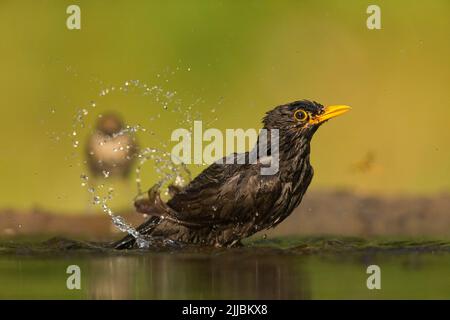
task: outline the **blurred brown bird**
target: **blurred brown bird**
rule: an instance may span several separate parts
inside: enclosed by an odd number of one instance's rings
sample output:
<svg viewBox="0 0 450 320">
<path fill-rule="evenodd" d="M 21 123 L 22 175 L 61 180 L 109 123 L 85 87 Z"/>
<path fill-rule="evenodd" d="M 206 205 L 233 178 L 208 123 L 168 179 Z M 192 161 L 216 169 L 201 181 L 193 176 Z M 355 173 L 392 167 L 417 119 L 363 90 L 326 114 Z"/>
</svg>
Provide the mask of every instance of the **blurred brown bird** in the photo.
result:
<svg viewBox="0 0 450 320">
<path fill-rule="evenodd" d="M 134 160 L 134 156 L 137 151 L 137 145 L 134 139 L 128 132 L 124 131 L 124 124 L 121 118 L 117 114 L 111 113 L 101 115 L 98 120 L 95 132 L 89 137 L 86 149 L 87 161 L 91 174 L 95 177 L 103 176 L 104 177 L 115 176 L 125 178 L 130 173 Z"/>
</svg>

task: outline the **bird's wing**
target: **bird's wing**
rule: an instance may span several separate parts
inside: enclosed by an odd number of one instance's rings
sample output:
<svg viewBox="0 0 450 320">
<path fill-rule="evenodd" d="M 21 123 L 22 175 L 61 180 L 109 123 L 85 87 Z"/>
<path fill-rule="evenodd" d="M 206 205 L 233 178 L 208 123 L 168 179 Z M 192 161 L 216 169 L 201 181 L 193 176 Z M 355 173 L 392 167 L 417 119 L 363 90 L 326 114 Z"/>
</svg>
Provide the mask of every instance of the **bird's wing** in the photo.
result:
<svg viewBox="0 0 450 320">
<path fill-rule="evenodd" d="M 187 221 L 192 221 L 197 220 L 206 223 L 216 219 L 215 212 L 218 210 L 216 206 L 220 196 L 224 199 L 225 189 L 239 177 L 239 172 L 235 172 L 233 165 L 223 165 L 214 163 L 203 171 L 180 192 L 176 193 L 166 204 L 177 213 L 178 218 Z"/>
<path fill-rule="evenodd" d="M 246 221 L 261 212 L 267 212 L 269 206 L 281 195 L 281 184 L 277 176 L 265 176 L 260 174 L 262 164 L 218 164 L 214 163 L 197 176 L 188 186 L 168 201 L 167 205 L 176 212 L 179 219 L 185 222 L 203 224 Z"/>
</svg>

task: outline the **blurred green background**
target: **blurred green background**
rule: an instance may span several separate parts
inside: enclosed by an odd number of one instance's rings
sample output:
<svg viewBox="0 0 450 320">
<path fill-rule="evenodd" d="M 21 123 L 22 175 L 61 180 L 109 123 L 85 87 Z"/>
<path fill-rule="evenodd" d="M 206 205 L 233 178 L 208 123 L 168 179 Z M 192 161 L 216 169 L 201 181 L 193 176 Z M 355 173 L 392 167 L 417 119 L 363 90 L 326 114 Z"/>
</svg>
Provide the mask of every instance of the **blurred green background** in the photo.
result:
<svg viewBox="0 0 450 320">
<path fill-rule="evenodd" d="M 97 114 L 110 109 L 120 112 L 129 124 L 140 124 L 156 134 L 138 134 L 140 146 L 156 146 L 162 141 L 169 142 L 170 134 L 187 116 L 169 103 L 167 110 L 163 109 L 163 102 L 137 92 L 117 93 L 99 97 L 101 90 L 135 79 L 176 94 L 179 103 L 194 118 L 202 119 L 216 128 L 260 128 L 260 120 L 266 111 L 279 104 L 306 98 L 326 104 L 347 104 L 353 107 L 352 112 L 323 126 L 313 139 L 311 159 L 316 171 L 311 188 L 345 188 L 362 192 L 389 194 L 407 193 L 416 194 L 448 192 L 450 188 L 450 110 L 449 106 L 450 50 L 449 1 L 375 1 L 381 8 L 382 30 L 368 30 L 366 9 L 373 1 L 40 1 L 0 0 L 0 103 L 1 107 L 0 172 L 1 182 L 0 207 L 25 208 L 37 207 L 70 212 L 86 209 L 87 193 L 80 185 L 80 174 L 86 170 L 82 161 L 83 142 Z M 88 108 L 92 100 L 97 104 L 86 119 L 87 129 L 79 132 L 81 145 L 74 150 L 70 138 L 74 116 L 79 108 Z M 66 7 L 77 3 L 81 8 L 81 30 L 67 30 L 66 25 Z M 137 191 L 130 178 L 130 183 L 122 187 L 119 198 L 123 205 L 128 204 Z M 143 179 L 147 187 L 156 181 L 152 167 L 146 167 Z M 194 174 L 202 169 L 193 167 Z"/>
</svg>

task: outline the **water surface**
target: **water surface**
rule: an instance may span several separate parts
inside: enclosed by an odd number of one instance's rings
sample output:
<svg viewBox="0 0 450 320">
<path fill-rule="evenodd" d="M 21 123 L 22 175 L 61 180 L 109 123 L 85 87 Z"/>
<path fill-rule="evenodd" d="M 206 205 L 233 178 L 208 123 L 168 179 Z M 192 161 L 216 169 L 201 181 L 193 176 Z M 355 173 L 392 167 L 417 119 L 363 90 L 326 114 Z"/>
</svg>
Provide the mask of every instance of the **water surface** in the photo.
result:
<svg viewBox="0 0 450 320">
<path fill-rule="evenodd" d="M 351 240 L 312 240 L 308 242 L 303 239 L 295 242 L 271 240 L 254 242 L 243 248 L 231 249 L 201 249 L 117 252 L 108 250 L 102 251 L 71 247 L 47 245 L 47 250 L 35 250 L 23 245 L 14 247 L 14 251 L 5 250 L 0 256 L 0 298 L 37 299 L 47 298 L 68 299 L 307 299 L 416 299 L 423 298 L 450 299 L 450 255 L 447 244 L 440 242 L 378 242 L 376 246 L 370 243 Z M 67 290 L 66 285 L 68 265 L 78 265 L 81 269 L 81 290 Z M 381 290 L 368 290 L 366 267 L 373 264 L 381 267 Z"/>
</svg>

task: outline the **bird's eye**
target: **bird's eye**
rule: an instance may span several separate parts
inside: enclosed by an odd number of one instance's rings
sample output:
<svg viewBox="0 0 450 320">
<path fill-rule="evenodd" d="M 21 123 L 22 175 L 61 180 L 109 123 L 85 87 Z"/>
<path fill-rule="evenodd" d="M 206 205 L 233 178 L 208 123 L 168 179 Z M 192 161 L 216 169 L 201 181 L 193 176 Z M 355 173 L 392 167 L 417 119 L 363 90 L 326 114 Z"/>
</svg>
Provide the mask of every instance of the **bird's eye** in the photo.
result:
<svg viewBox="0 0 450 320">
<path fill-rule="evenodd" d="M 307 120 L 309 116 L 308 115 L 306 111 L 302 110 L 296 110 L 294 114 L 294 118 L 298 121 L 302 121 L 302 122 Z"/>
</svg>

